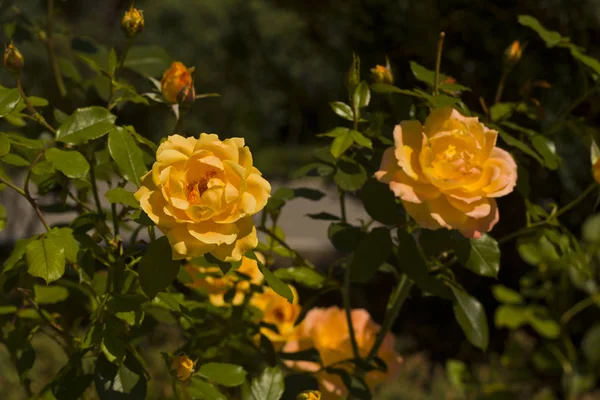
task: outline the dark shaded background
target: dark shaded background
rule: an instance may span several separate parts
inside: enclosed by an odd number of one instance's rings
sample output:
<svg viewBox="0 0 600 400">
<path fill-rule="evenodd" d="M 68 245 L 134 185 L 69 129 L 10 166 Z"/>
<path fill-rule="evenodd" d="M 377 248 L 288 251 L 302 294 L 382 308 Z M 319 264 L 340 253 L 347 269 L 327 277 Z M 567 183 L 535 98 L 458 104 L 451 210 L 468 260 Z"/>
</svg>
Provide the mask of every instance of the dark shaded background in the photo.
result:
<svg viewBox="0 0 600 400">
<path fill-rule="evenodd" d="M 153 44 L 165 48 L 173 59 L 195 67 L 197 92 L 219 92 L 223 97 L 197 101 L 186 121 L 186 133 L 217 132 L 223 136 L 242 136 L 253 149 L 255 164 L 270 178 L 287 178 L 294 169 L 309 159 L 312 148 L 328 143 L 315 137 L 340 123 L 326 103 L 345 99 L 344 77 L 354 52 L 360 55 L 365 76 L 375 64 L 383 64 L 386 54 L 390 59 L 398 87 L 413 88 L 417 83 L 408 66 L 411 59 L 433 69 L 438 32 L 447 32 L 441 70 L 473 90 L 464 94 L 465 104 L 480 113 L 479 96 L 491 103 L 502 71 L 502 56 L 506 47 L 515 39 L 528 43 L 523 57 L 508 79 L 504 99 L 517 102 L 525 93 L 540 100 L 545 115 L 541 122 L 522 121 L 533 129 L 543 129 L 585 90 L 587 80 L 582 69 L 565 50 L 547 48 L 534 32 L 517 24 L 517 15 L 529 14 L 586 49 L 591 56 L 600 58 L 600 0 L 524 0 L 520 1 L 344 0 L 138 0 L 135 5 L 144 11 L 147 27 L 134 44 Z M 118 24 L 129 0 L 57 0 L 57 53 L 78 45 L 71 37 L 90 37 L 104 45 L 123 49 L 125 41 Z M 531 177 L 532 202 L 567 204 L 591 181 L 588 147 L 570 132 L 561 130 L 556 139 L 557 151 L 565 160 L 557 173 L 544 170 L 530 158 L 521 162 Z M 452 316 L 451 305 L 434 299 L 410 299 L 395 330 L 413 333 L 418 347 L 430 349 L 435 359 L 456 356 L 464 338 Z M 101 104 L 94 88 L 75 90 L 74 103 L 59 99 L 43 46 L 29 30 L 17 28 L 14 38 L 26 58 L 24 82 L 28 93 L 45 97 L 68 113 L 81 104 Z M 169 110 L 159 103 L 146 107 L 130 104 L 119 111 L 120 122 L 133 124 L 137 131 L 156 141 L 170 132 L 176 122 Z M 525 225 L 523 199 L 515 193 L 499 201 L 502 218 L 492 235 L 499 237 Z M 356 306 L 369 306 L 380 321 L 389 292 L 383 280 L 356 292 Z M 519 277 L 528 268 L 517 255 L 513 244 L 504 245 L 500 281 L 515 288 Z M 495 304 L 489 292 L 490 281 L 464 271 L 462 280 L 472 293 L 485 303 L 491 320 Z M 19 10 L 33 21 L 43 24 L 46 1 L 18 0 Z M 583 218 L 591 212 L 594 198 L 567 215 L 565 222 L 578 236 Z M 574 110 L 574 114 L 596 121 L 600 106 L 597 96 Z M 132 73 L 124 75 L 143 92 L 151 89 L 149 82 Z M 550 82 L 551 89 L 533 88 L 528 94 L 522 90 L 535 79 Z M 492 350 L 501 348 L 505 334 L 492 331 Z M 0 9 L 2 24 L 13 22 L 14 14 L 5 7 Z M 481 353 L 469 347 L 463 357 L 483 357 Z M 2 71 L 1 84 L 10 85 L 10 75 Z M 407 99 L 403 111 L 407 117 L 411 100 Z M 68 89 L 75 84 L 67 79 Z M 3 32 L 2 41 L 9 40 Z"/>
</svg>

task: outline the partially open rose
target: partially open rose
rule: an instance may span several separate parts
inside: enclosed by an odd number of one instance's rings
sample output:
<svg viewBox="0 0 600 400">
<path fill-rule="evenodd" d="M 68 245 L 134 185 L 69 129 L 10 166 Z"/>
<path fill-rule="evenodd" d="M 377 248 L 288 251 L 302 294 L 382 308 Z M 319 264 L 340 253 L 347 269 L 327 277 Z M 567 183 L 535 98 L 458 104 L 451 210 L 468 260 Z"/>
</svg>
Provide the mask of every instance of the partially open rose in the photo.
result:
<svg viewBox="0 0 600 400">
<path fill-rule="evenodd" d="M 243 138 L 233 138 L 220 141 L 217 135 L 202 133 L 199 138 L 172 135 L 159 146 L 152 170 L 143 177 L 142 185 L 135 195 L 142 208 L 169 240 L 173 251 L 173 259 L 196 257 L 209 253 L 226 262 L 239 261 L 246 252 L 257 246 L 258 241 L 252 217 L 266 205 L 271 189 L 270 185 L 253 165 L 252 156 Z"/>
<path fill-rule="evenodd" d="M 432 111 L 423 125 L 418 121 L 405 121 L 395 127 L 394 134 L 395 145 L 384 153 L 380 169 L 374 176 L 382 182 L 387 183 L 396 196 L 401 198 L 407 212 L 422 227 L 430 229 L 446 228 L 459 230 L 465 237 L 478 238 L 484 233 L 491 230 L 498 220 L 499 215 L 495 199 L 511 192 L 516 185 L 517 175 L 517 165 L 510 154 L 496 146 L 497 132 L 486 127 L 475 117 L 464 117 L 457 110 L 447 107 Z"/>
</svg>

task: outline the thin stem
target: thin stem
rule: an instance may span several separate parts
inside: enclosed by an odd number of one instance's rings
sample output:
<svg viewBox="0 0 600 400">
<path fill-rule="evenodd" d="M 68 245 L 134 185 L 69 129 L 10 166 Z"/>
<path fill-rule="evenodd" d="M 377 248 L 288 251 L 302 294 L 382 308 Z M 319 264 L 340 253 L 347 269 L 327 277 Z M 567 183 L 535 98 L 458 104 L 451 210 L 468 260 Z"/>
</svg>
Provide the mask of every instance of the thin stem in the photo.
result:
<svg viewBox="0 0 600 400">
<path fill-rule="evenodd" d="M 442 53 L 444 40 L 445 36 L 445 32 L 440 32 L 437 49 L 436 62 L 435 68 L 434 85 L 433 95 L 438 95 L 439 81 L 440 70 Z"/>
<path fill-rule="evenodd" d="M 34 107 L 24 92 L 21 83 L 20 78 L 16 78 L 16 85 L 21 97 L 24 100 L 25 104 L 35 120 L 46 128 L 51 132 L 56 135 L 56 131 Z"/>
<path fill-rule="evenodd" d="M 341 189 L 339 189 L 339 197 L 341 216 L 341 221 L 344 223 L 348 222 L 347 221 L 346 208 L 345 197 L 346 193 Z"/>
<path fill-rule="evenodd" d="M 496 93 L 494 99 L 494 103 L 492 104 L 496 104 L 500 102 L 504 90 L 506 79 L 510 71 L 509 69 L 505 68 L 503 71 L 501 78 L 498 85 Z"/>
<path fill-rule="evenodd" d="M 580 196 L 562 208 L 558 211 L 556 213 L 553 217 L 557 218 L 573 208 L 577 205 L 596 189 L 599 186 L 595 183 L 593 183 L 584 190 Z"/>
<path fill-rule="evenodd" d="M 15 185 L 11 182 L 1 177 L 0 178 L 0 183 L 4 184 L 9 187 L 13 189 L 23 196 L 26 197 L 26 193 L 20 188 Z"/>
<path fill-rule="evenodd" d="M 119 70 L 123 67 L 125 61 L 128 53 L 132 45 L 132 38 L 128 38 L 125 49 L 124 49 L 122 54 L 121 55 L 119 62 L 115 71 L 115 80 Z"/>
<path fill-rule="evenodd" d="M 114 230 L 114 234 L 115 238 L 118 238 L 120 233 L 119 230 L 120 229 L 119 224 L 119 215 L 117 214 L 116 205 L 115 203 L 111 203 L 111 211 L 113 224 Z"/>
<path fill-rule="evenodd" d="M 93 211 L 90 207 L 79 199 L 69 191 L 68 193 L 67 191 L 67 197 L 71 198 L 74 201 L 81 207 L 87 211 Z"/>
<path fill-rule="evenodd" d="M 46 44 L 48 48 L 48 52 L 49 60 L 58 89 L 61 97 L 65 97 L 67 92 L 59 67 L 57 59 L 54 51 L 53 32 L 53 20 L 54 0 L 48 0 L 47 7 L 47 32 Z"/>
<path fill-rule="evenodd" d="M 555 133 L 559 128 L 566 117 L 576 108 L 587 100 L 588 98 L 599 90 L 600 90 L 600 86 L 595 86 L 584 93 L 578 98 L 566 109 L 561 114 L 550 126 L 547 131 L 547 135 L 551 135 Z"/>
<path fill-rule="evenodd" d="M 397 287 L 390 297 L 390 302 L 388 303 L 387 310 L 381 329 L 378 334 L 367 358 L 367 362 L 376 356 L 387 334 L 400 313 L 401 309 L 409 294 L 412 287 L 413 283 L 404 273 L 401 277 Z"/>
<path fill-rule="evenodd" d="M 561 324 L 565 325 L 574 317 L 585 309 L 595 304 L 600 304 L 600 293 L 597 293 L 577 303 L 565 312 L 562 315 L 560 319 Z"/>
<path fill-rule="evenodd" d="M 349 265 L 347 265 L 345 271 L 344 275 L 343 296 L 343 300 L 350 337 L 354 355 L 355 359 L 360 359 L 360 352 L 358 346 L 354 329 L 352 322 L 352 312 L 350 295 L 351 293 L 350 274 L 351 270 Z"/>
<path fill-rule="evenodd" d="M 99 214 L 103 214 L 102 206 L 99 198 L 95 171 L 95 157 L 93 154 L 92 157 L 90 165 L 90 175 L 93 195 L 96 207 Z"/>
<path fill-rule="evenodd" d="M 272 239 L 292 253 L 298 259 L 304 264 L 312 268 L 314 268 L 314 267 L 311 262 L 310 262 L 298 253 L 293 249 L 283 240 L 278 237 L 273 233 L 271 231 L 264 227 L 258 227 L 257 230 L 266 234 Z"/>
</svg>

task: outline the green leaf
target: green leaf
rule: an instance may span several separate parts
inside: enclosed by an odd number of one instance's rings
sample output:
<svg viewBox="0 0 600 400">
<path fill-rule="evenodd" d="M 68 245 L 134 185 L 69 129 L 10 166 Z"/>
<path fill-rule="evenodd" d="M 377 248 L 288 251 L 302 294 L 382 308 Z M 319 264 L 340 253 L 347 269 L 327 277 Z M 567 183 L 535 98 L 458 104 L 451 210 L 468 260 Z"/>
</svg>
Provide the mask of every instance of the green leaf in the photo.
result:
<svg viewBox="0 0 600 400">
<path fill-rule="evenodd" d="M 364 283 L 369 282 L 373 277 L 377 271 L 380 265 L 387 261 L 392 251 L 392 242 L 389 229 L 383 227 L 379 227 L 371 230 L 361 242 L 355 252 L 350 265 L 350 276 L 352 281 Z"/>
<path fill-rule="evenodd" d="M 584 221 L 582 228 L 582 235 L 585 240 L 591 243 L 600 243 L 600 214 L 596 214 L 589 217 Z"/>
<path fill-rule="evenodd" d="M 89 374 L 85 374 L 76 367 L 78 361 L 70 360 L 58 373 L 52 382 L 52 393 L 56 399 L 65 400 L 78 400 L 93 380 L 93 375 Z"/>
<path fill-rule="evenodd" d="M 11 143 L 9 139 L 3 134 L 0 133 L 0 157 L 5 155 L 9 153 L 11 147 Z"/>
<path fill-rule="evenodd" d="M 372 149 L 372 141 L 361 133 L 355 130 L 351 130 L 350 133 L 354 142 L 358 144 L 360 146 Z"/>
<path fill-rule="evenodd" d="M 353 121 L 354 119 L 352 110 L 350 106 L 342 102 L 337 101 L 335 102 L 331 102 L 330 105 L 333 111 L 339 116 L 349 121 Z"/>
<path fill-rule="evenodd" d="M 351 147 L 354 142 L 354 140 L 350 129 L 344 128 L 338 128 L 344 131 L 333 139 L 331 146 L 331 154 L 336 158 L 340 157 Z"/>
<path fill-rule="evenodd" d="M 0 232 L 4 230 L 6 226 L 7 220 L 7 215 L 6 210 L 4 206 L 0 204 Z"/>
<path fill-rule="evenodd" d="M 168 287 L 178 274 L 180 266 L 180 260 L 172 260 L 172 250 L 167 238 L 164 236 L 150 243 L 139 265 L 139 278 L 141 287 L 145 294 L 151 299 L 157 295 L 161 291 Z"/>
<path fill-rule="evenodd" d="M 134 193 L 127 190 L 121 187 L 116 187 L 105 192 L 105 196 L 110 203 L 118 203 L 123 204 L 129 207 L 136 209 L 140 208 L 140 203 L 134 198 Z"/>
<path fill-rule="evenodd" d="M 27 167 L 31 165 L 31 163 L 22 157 L 16 154 L 9 153 L 0 158 L 3 162 L 7 163 L 7 164 L 19 167 Z"/>
<path fill-rule="evenodd" d="M 543 27 L 539 21 L 535 18 L 531 16 L 527 15 L 519 15 L 518 20 L 521 25 L 528 27 L 532 29 L 537 32 L 540 37 L 545 41 L 547 47 L 553 47 L 562 42 L 568 42 L 568 38 L 563 38 L 558 32 L 554 31 L 550 31 Z"/>
<path fill-rule="evenodd" d="M 492 277 L 497 277 L 500 266 L 500 251 L 497 241 L 485 233 L 480 239 L 468 239 L 457 233 L 454 237 L 456 255 L 461 264 L 478 275 Z"/>
<path fill-rule="evenodd" d="M 73 263 L 77 263 L 77 257 L 80 245 L 77 241 L 73 236 L 73 229 L 64 227 L 66 228 L 54 228 L 46 234 L 51 239 L 60 246 L 67 262 Z"/>
<path fill-rule="evenodd" d="M 485 351 L 487 349 L 489 340 L 489 330 L 485 310 L 479 301 L 462 290 L 450 285 L 455 298 L 455 302 L 453 308 L 455 316 L 467 338 L 473 345 Z"/>
<path fill-rule="evenodd" d="M 418 249 L 417 244 L 413 236 L 409 233 L 403 230 L 398 230 L 397 234 L 399 243 L 397 247 L 399 267 L 418 287 L 425 292 L 441 297 L 451 299 L 452 294 L 448 287 L 444 285 L 442 281 L 431 275 L 428 271 L 427 265 Z"/>
<path fill-rule="evenodd" d="M 171 59 L 169 55 L 162 47 L 153 45 L 149 45 L 145 46 L 135 46 L 130 49 L 124 63 L 124 67 L 131 69 L 144 76 L 159 76 L 168 68 L 171 62 Z"/>
<path fill-rule="evenodd" d="M 33 240 L 27 245 L 25 253 L 28 266 L 28 272 L 33 276 L 42 278 L 48 283 L 52 282 L 61 278 L 65 271 L 66 262 L 65 257 L 64 250 L 56 240 L 50 236 L 43 235 Z"/>
<path fill-rule="evenodd" d="M 521 294 L 505 286 L 501 285 L 492 285 L 492 292 L 495 298 L 500 302 L 506 304 L 523 304 L 524 300 Z"/>
<path fill-rule="evenodd" d="M 492 121 L 497 121 L 510 118 L 512 115 L 518 103 L 512 103 L 506 102 L 508 103 L 497 103 L 489 108 L 490 114 Z"/>
<path fill-rule="evenodd" d="M 600 63 L 597 59 L 587 55 L 579 48 L 574 45 L 571 45 L 570 48 L 571 55 L 576 59 L 580 61 L 587 66 L 592 69 L 595 73 L 600 74 Z"/>
<path fill-rule="evenodd" d="M 272 367 L 264 369 L 260 376 L 253 380 L 249 388 L 243 391 L 243 400 L 277 400 L 281 399 L 285 388 L 284 381 L 284 376 L 281 370 L 277 367 Z"/>
<path fill-rule="evenodd" d="M 499 131 L 499 135 L 504 141 L 508 145 L 516 148 L 522 151 L 536 160 L 542 165 L 544 165 L 544 160 L 532 149 L 528 145 L 512 136 L 504 131 Z"/>
<path fill-rule="evenodd" d="M 20 94 L 18 89 L 12 89 L 2 88 L 0 91 L 0 118 L 4 117 L 13 111 L 17 106 L 19 102 L 20 98 Z"/>
<path fill-rule="evenodd" d="M 145 399 L 147 390 L 147 379 L 140 364 L 132 354 L 128 353 L 123 364 L 119 366 L 108 361 L 102 354 L 97 358 L 94 373 L 94 378 L 96 390 L 101 400 L 141 399 Z"/>
<path fill-rule="evenodd" d="M 108 143 L 108 148 L 111 156 L 116 163 L 123 177 L 129 181 L 134 183 L 139 187 L 141 184 L 141 179 L 147 170 L 143 160 L 143 152 L 139 147 L 131 134 L 126 128 L 120 127 L 115 127 L 109 132 Z"/>
<path fill-rule="evenodd" d="M 319 212 L 321 213 L 310 214 L 306 214 L 309 218 L 317 220 L 338 221 L 341 219 L 337 216 L 326 212 Z"/>
<path fill-rule="evenodd" d="M 596 323 L 590 328 L 586 331 L 581 344 L 581 348 L 585 357 L 592 365 L 596 366 L 600 366 L 600 324 Z"/>
<path fill-rule="evenodd" d="M 352 159 L 348 158 L 343 158 L 338 161 L 336 171 L 334 177 L 334 181 L 340 189 L 347 191 L 354 191 L 358 190 L 363 186 L 367 179 L 367 173 L 363 165 Z"/>
<path fill-rule="evenodd" d="M 117 57 L 116 52 L 114 48 L 111 48 L 108 58 L 108 71 L 107 71 L 111 77 L 113 77 L 116 69 L 117 67 Z"/>
<path fill-rule="evenodd" d="M 366 234 L 360 228 L 344 223 L 332 223 L 328 229 L 328 236 L 332 244 L 336 250 L 347 253 L 355 250 Z"/>
<path fill-rule="evenodd" d="M 91 140 L 96 139 L 105 135 L 113 128 L 116 117 L 103 107 L 92 106 L 94 107 L 82 108 L 78 109 L 71 115 L 67 119 L 59 128 L 57 132 L 57 140 L 69 144 L 76 145 L 83 144 Z"/>
<path fill-rule="evenodd" d="M 421 95 L 413 91 L 398 88 L 392 85 L 380 83 L 375 83 L 371 85 L 371 88 L 374 92 L 383 94 L 388 93 L 394 93 L 411 96 L 416 97 L 422 97 Z"/>
<path fill-rule="evenodd" d="M 282 280 L 289 280 L 310 288 L 318 289 L 322 287 L 326 280 L 327 279 L 316 270 L 305 266 L 298 267 L 280 268 L 273 273 Z"/>
<path fill-rule="evenodd" d="M 531 138 L 532 145 L 543 158 L 545 166 L 552 170 L 556 170 L 559 166 L 559 158 L 556 154 L 555 146 L 554 143 L 547 138 L 541 135 L 536 135 Z"/>
<path fill-rule="evenodd" d="M 68 291 L 65 287 L 53 285 L 51 286 L 34 285 L 34 296 L 36 303 L 41 305 L 46 304 L 54 304 L 66 300 L 68 297 Z"/>
<path fill-rule="evenodd" d="M 196 376 L 192 376 L 189 384 L 188 391 L 191 396 L 193 400 L 227 400 L 227 398 L 213 385 Z"/>
<path fill-rule="evenodd" d="M 289 304 L 293 302 L 293 294 L 289 286 L 285 283 L 278 277 L 267 267 L 259 260 L 253 252 L 248 252 L 246 256 L 256 261 L 258 265 L 260 270 L 264 276 L 266 283 L 277 293 L 281 296 L 288 300 Z"/>
<path fill-rule="evenodd" d="M 31 241 L 36 240 L 35 236 L 34 238 L 30 238 L 17 240 L 11 253 L 9 257 L 4 261 L 3 268 L 3 272 L 7 272 L 14 268 L 15 265 L 22 259 L 26 252 L 27 247 Z"/>
<path fill-rule="evenodd" d="M 66 151 L 55 148 L 51 148 L 46 151 L 46 159 L 52 163 L 53 168 L 61 172 L 69 178 L 78 179 L 82 179 L 86 178 L 90 167 L 89 163 L 82 154 L 76 151 Z"/>
<path fill-rule="evenodd" d="M 410 62 L 410 67 L 412 71 L 414 76 L 420 81 L 425 83 L 429 86 L 433 87 L 434 85 L 435 73 L 432 71 L 413 61 Z M 445 79 L 447 76 L 440 74 L 439 79 L 441 81 Z"/>
<path fill-rule="evenodd" d="M 516 305 L 509 304 L 505 305 L 502 305 L 498 307 L 495 313 L 495 327 L 500 328 L 505 327 L 512 330 L 516 329 L 528 323 L 529 321 L 529 314 L 526 307 Z"/>
<path fill-rule="evenodd" d="M 365 210 L 372 219 L 387 225 L 393 225 L 399 222 L 402 212 L 402 208 L 396 201 L 394 194 L 387 185 L 380 182 L 374 178 L 369 178 L 360 190 L 360 197 L 363 203 Z"/>
<path fill-rule="evenodd" d="M 238 386 L 245 382 L 245 380 L 247 373 L 243 367 L 234 364 L 211 362 L 212 363 L 203 364 L 198 370 L 197 374 L 218 384 L 229 387 L 233 387 Z"/>
<path fill-rule="evenodd" d="M 529 321 L 530 325 L 542 336 L 549 339 L 553 339 L 557 338 L 560 334 L 560 327 L 557 322 L 550 317 L 548 309 L 544 307 L 540 306 L 528 306 Z"/>
<path fill-rule="evenodd" d="M 369 106 L 371 96 L 369 86 L 364 80 L 355 88 L 352 98 L 352 102 L 353 108 L 357 114 L 359 109 Z"/>
</svg>

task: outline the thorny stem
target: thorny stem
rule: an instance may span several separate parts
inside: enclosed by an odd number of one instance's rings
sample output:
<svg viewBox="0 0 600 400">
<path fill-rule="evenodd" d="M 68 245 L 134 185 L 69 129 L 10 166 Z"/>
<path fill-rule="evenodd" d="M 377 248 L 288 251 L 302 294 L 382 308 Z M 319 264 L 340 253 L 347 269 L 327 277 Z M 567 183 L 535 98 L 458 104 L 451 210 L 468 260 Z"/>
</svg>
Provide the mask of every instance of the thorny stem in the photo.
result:
<svg viewBox="0 0 600 400">
<path fill-rule="evenodd" d="M 64 82 L 61 74 L 56 56 L 54 51 L 53 32 L 53 22 L 54 0 L 48 0 L 47 7 L 47 31 L 46 44 L 48 48 L 48 52 L 49 60 L 58 89 L 61 97 L 66 97 L 66 90 Z"/>
<path fill-rule="evenodd" d="M 434 89 L 433 93 L 434 95 L 438 95 L 439 80 L 441 61 L 442 52 L 443 48 L 443 44 L 445 36 L 445 32 L 440 32 L 437 49 L 436 62 L 435 68 L 434 85 Z"/>
</svg>

